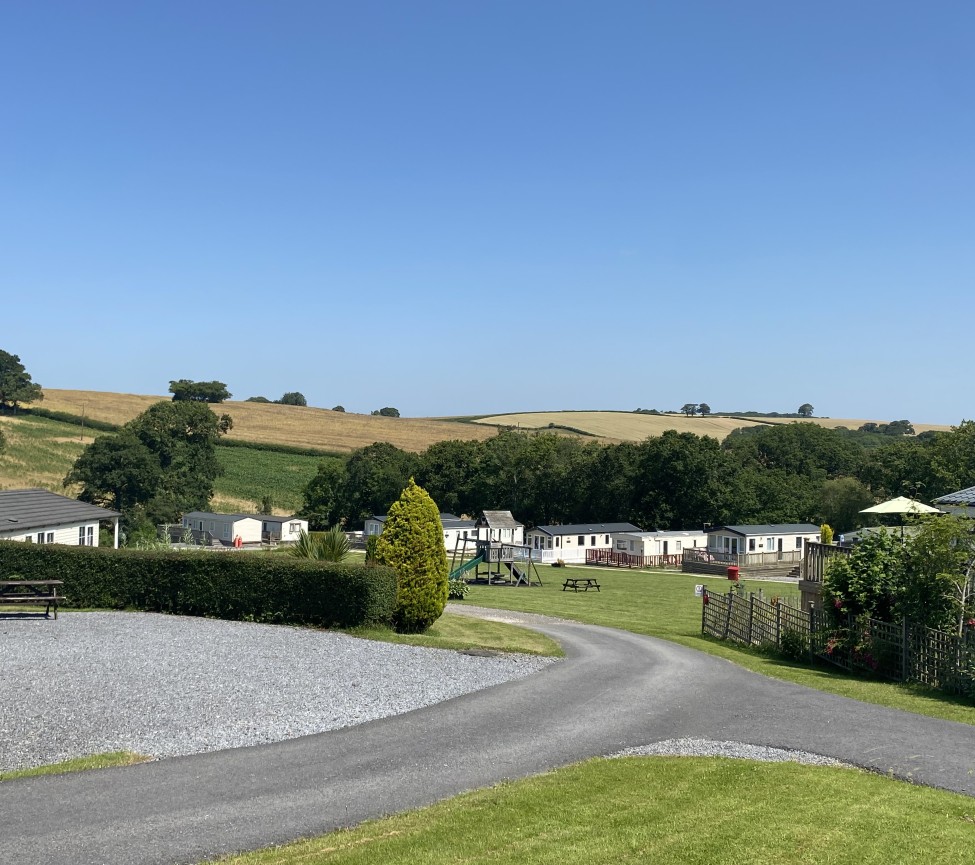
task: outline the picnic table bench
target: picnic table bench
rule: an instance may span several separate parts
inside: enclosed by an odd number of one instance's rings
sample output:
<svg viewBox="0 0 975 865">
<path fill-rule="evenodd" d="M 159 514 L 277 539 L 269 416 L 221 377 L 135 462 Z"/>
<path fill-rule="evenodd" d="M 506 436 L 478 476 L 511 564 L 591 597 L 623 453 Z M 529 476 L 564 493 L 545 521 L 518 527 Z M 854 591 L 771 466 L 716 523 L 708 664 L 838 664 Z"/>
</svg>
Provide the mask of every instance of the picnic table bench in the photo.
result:
<svg viewBox="0 0 975 865">
<path fill-rule="evenodd" d="M 600 585 L 595 577 L 576 578 L 566 578 L 563 585 L 563 591 L 570 589 L 577 592 L 581 590 L 586 592 L 591 588 L 595 588 L 598 592 L 600 589 Z"/>
<path fill-rule="evenodd" d="M 0 580 L 0 606 L 22 603 L 40 606 L 45 605 L 44 617 L 48 617 L 53 606 L 55 621 L 57 617 L 58 604 L 65 600 L 64 596 L 58 594 L 58 587 L 63 586 L 63 581 L 59 580 Z"/>
</svg>

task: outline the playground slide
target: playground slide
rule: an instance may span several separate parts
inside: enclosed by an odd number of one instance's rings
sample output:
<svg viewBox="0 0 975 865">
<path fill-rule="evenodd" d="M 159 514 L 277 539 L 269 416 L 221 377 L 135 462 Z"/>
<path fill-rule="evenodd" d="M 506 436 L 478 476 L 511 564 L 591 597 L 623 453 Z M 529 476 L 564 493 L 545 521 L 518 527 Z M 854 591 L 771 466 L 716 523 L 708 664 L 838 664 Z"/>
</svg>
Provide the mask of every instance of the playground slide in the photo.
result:
<svg viewBox="0 0 975 865">
<path fill-rule="evenodd" d="M 511 573 L 515 578 L 517 582 L 523 582 L 526 584 L 530 583 L 525 573 L 519 569 L 518 565 L 512 564 L 511 567 Z"/>
<path fill-rule="evenodd" d="M 449 574 L 449 578 L 452 579 L 459 577 L 468 571 L 477 567 L 477 565 L 483 562 L 483 556 L 477 556 L 458 567 Z"/>
</svg>

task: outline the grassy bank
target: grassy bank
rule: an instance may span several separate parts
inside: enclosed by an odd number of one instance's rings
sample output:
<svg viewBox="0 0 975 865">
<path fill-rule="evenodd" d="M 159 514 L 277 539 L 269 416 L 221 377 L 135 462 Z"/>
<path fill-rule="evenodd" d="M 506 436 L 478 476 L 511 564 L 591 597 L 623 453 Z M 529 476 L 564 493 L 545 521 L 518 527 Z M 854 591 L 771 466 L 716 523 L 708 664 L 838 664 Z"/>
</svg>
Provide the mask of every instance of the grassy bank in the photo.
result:
<svg viewBox="0 0 975 865">
<path fill-rule="evenodd" d="M 971 703 L 915 686 L 876 681 L 843 673 L 835 668 L 797 664 L 701 635 L 701 601 L 694 593 L 695 584 L 705 584 L 711 592 L 727 592 L 728 581 L 670 571 L 635 571 L 607 568 L 542 568 L 538 570 L 545 585 L 533 589 L 473 586 L 464 603 L 545 614 L 657 636 L 734 662 L 755 672 L 851 698 L 962 723 L 975 724 L 975 707 Z M 794 585 L 743 581 L 746 590 L 796 599 L 798 592 Z M 598 576 L 602 591 L 576 592 L 560 590 L 565 576 Z"/>
<path fill-rule="evenodd" d="M 29 777 L 62 774 L 98 769 L 132 765 L 150 760 L 151 758 L 130 752 L 121 751 L 93 755 L 28 769 L 0 772 L 0 782 Z"/>
</svg>

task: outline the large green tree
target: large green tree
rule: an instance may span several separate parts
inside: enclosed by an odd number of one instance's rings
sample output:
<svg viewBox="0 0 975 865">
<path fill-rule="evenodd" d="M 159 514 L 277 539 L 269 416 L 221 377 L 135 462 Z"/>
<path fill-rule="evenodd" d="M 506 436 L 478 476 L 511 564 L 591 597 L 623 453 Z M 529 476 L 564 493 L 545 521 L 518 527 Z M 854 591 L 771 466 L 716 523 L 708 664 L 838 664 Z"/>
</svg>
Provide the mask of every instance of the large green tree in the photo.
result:
<svg viewBox="0 0 975 865">
<path fill-rule="evenodd" d="M 397 573 L 397 604 L 393 622 L 398 631 L 408 633 L 424 632 L 440 617 L 446 604 L 448 591 L 448 565 L 438 507 L 426 491 L 410 478 L 406 488 L 389 509 L 383 531 L 376 544 L 376 562 L 394 568 Z"/>
<path fill-rule="evenodd" d="M 417 455 L 403 451 L 389 443 L 378 442 L 353 452 L 346 463 L 344 482 L 341 489 L 339 510 L 352 526 L 361 528 L 363 521 L 371 515 L 384 513 L 416 471 Z"/>
<path fill-rule="evenodd" d="M 214 403 L 220 403 L 231 398 L 232 394 L 228 390 L 225 383 L 218 381 L 195 381 L 183 379 L 179 380 L 171 380 L 169 389 L 173 396 L 173 401 L 184 401 Z"/>
<path fill-rule="evenodd" d="M 14 408 L 19 404 L 39 401 L 43 399 L 43 393 L 40 385 L 32 381 L 18 355 L 12 354 L 0 349 L 0 408 Z"/>
<path fill-rule="evenodd" d="M 148 521 L 152 523 L 175 522 L 187 511 L 206 508 L 213 493 L 214 482 L 222 471 L 215 449 L 216 441 L 233 426 L 229 415 L 216 416 L 206 404 L 195 402 L 158 402 L 124 426 L 116 436 L 101 436 L 84 450 L 65 479 L 65 485 L 82 484 L 80 499 L 98 504 L 106 504 L 122 511 L 131 524 Z"/>
</svg>

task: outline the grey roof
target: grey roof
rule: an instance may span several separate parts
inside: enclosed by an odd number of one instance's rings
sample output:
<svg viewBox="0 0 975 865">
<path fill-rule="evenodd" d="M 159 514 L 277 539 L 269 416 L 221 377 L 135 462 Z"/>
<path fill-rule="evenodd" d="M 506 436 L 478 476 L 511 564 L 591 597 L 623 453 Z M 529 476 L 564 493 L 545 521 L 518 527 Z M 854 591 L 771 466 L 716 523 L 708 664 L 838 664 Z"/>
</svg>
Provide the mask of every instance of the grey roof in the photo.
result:
<svg viewBox="0 0 975 865">
<path fill-rule="evenodd" d="M 0 533 L 61 525 L 79 522 L 86 522 L 121 517 L 120 513 L 83 502 L 42 489 L 0 490 Z"/>
<path fill-rule="evenodd" d="M 532 531 L 540 531 L 550 535 L 594 534 L 624 532 L 630 533 L 643 531 L 638 527 L 629 523 L 602 523 L 598 524 L 577 524 L 538 526 Z"/>
<path fill-rule="evenodd" d="M 439 515 L 443 528 L 448 529 L 475 528 L 475 520 L 466 520 L 449 513 L 440 513 Z M 374 515 L 370 518 L 381 523 L 385 523 L 387 519 L 387 515 Z"/>
<path fill-rule="evenodd" d="M 524 525 L 517 521 L 509 510 L 484 510 L 481 517 L 477 522 L 477 525 L 495 529 L 515 529 Z"/>
<path fill-rule="evenodd" d="M 293 516 L 282 516 L 262 514 L 246 513 L 231 514 L 212 512 L 193 511 L 184 514 L 184 518 L 208 519 L 225 519 L 230 518 L 235 521 L 248 518 L 262 521 L 277 522 L 282 522 L 291 520 L 297 518 Z"/>
<path fill-rule="evenodd" d="M 728 531 L 745 536 L 753 536 L 783 534 L 808 534 L 820 532 L 820 527 L 809 523 L 803 524 L 776 524 L 754 525 L 735 525 L 719 526 L 708 529 L 707 533 L 710 534 L 719 531 Z"/>
<path fill-rule="evenodd" d="M 971 506 L 975 505 L 975 486 L 964 489 L 933 499 L 933 504 L 938 505 L 952 505 Z"/>
</svg>

